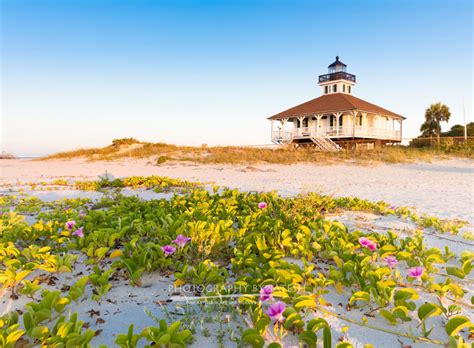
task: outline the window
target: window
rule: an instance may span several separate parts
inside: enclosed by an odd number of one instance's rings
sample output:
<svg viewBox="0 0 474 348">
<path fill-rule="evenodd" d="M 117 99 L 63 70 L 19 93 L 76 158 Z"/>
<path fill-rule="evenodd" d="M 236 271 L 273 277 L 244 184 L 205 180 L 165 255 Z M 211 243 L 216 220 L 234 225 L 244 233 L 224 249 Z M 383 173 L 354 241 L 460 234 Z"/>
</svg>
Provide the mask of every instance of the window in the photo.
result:
<svg viewBox="0 0 474 348">
<path fill-rule="evenodd" d="M 329 91 L 329 87 L 327 86 L 325 86 L 325 93 L 326 95 Z"/>
<path fill-rule="evenodd" d="M 336 126 L 336 118 L 337 120 L 336 116 L 332 115 L 331 114 L 329 121 L 330 119 L 330 127 L 332 127 Z M 339 118 L 339 126 L 342 126 L 343 124 L 343 118 L 342 114 Z"/>
<path fill-rule="evenodd" d="M 362 117 L 363 119 L 362 115 L 358 115 L 357 118 L 356 124 L 360 126 L 362 126 Z"/>
<path fill-rule="evenodd" d="M 308 127 L 308 118 L 304 118 L 302 123 L 299 119 L 295 120 L 297 121 L 297 128 Z"/>
<path fill-rule="evenodd" d="M 333 92 L 337 92 L 337 85 L 335 85 L 337 84 L 333 85 Z"/>
<path fill-rule="evenodd" d="M 351 86 L 348 86 L 348 92 L 350 95 L 351 91 Z"/>
<path fill-rule="evenodd" d="M 343 84 L 343 91 L 345 94 L 346 90 L 346 86 L 347 85 Z"/>
</svg>

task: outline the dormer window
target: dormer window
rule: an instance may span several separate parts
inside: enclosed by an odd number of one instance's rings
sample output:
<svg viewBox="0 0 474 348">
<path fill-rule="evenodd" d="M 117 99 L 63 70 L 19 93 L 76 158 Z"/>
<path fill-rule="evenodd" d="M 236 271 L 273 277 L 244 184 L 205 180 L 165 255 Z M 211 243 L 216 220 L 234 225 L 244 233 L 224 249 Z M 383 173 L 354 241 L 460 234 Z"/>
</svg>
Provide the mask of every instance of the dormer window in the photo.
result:
<svg viewBox="0 0 474 348">
<path fill-rule="evenodd" d="M 336 93 L 337 91 L 337 86 L 335 83 L 333 86 L 333 92 Z"/>
<path fill-rule="evenodd" d="M 346 90 L 346 86 L 347 85 L 343 84 L 343 91 L 345 94 Z"/>
<path fill-rule="evenodd" d="M 328 94 L 329 92 L 329 87 L 327 86 L 325 86 L 325 94 Z"/>
<path fill-rule="evenodd" d="M 348 92 L 350 95 L 351 91 L 351 87 L 349 84 L 348 88 Z"/>
</svg>

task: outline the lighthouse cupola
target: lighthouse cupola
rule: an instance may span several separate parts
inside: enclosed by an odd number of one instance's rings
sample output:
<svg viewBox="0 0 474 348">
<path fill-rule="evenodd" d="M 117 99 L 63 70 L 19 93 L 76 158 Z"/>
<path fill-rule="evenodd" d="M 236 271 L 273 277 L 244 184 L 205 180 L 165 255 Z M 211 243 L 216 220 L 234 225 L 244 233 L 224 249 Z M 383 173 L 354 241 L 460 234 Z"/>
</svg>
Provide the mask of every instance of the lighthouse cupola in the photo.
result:
<svg viewBox="0 0 474 348">
<path fill-rule="evenodd" d="M 352 88 L 356 82 L 356 76 L 352 74 L 347 73 L 346 69 L 347 65 L 340 61 L 338 56 L 336 56 L 336 60 L 328 66 L 328 73 L 323 75 L 319 75 L 319 84 L 323 89 L 323 94 L 339 93 L 343 93 L 352 94 Z"/>
</svg>

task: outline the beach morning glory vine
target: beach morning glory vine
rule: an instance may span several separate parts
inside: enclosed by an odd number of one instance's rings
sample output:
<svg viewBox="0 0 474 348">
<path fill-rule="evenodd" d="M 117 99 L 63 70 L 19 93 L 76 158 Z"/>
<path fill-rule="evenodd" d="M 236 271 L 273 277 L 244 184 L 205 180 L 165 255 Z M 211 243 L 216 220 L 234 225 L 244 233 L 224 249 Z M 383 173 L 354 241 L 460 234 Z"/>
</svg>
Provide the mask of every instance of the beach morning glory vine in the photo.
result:
<svg viewBox="0 0 474 348">
<path fill-rule="evenodd" d="M 260 289 L 260 300 L 263 301 L 268 301 L 272 299 L 273 297 L 272 292 L 273 294 L 273 285 L 266 285 Z"/>
<path fill-rule="evenodd" d="M 180 235 L 177 236 L 176 239 L 173 240 L 173 244 L 174 243 L 180 247 L 183 248 L 190 240 L 191 242 L 191 238 L 189 237 L 184 236 L 180 234 Z"/>
<path fill-rule="evenodd" d="M 173 254 L 176 250 L 176 248 L 170 245 L 166 245 L 160 248 L 162 249 L 162 250 L 165 254 L 165 256 L 169 256 Z"/>
</svg>

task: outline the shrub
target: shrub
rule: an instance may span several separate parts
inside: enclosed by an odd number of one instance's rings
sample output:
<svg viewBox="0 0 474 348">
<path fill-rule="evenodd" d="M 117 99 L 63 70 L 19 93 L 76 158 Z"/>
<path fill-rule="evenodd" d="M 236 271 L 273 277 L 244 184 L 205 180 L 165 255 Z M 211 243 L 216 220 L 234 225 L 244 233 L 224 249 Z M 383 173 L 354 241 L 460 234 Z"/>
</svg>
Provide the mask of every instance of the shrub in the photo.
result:
<svg viewBox="0 0 474 348">
<path fill-rule="evenodd" d="M 140 143 L 137 139 L 133 138 L 122 138 L 118 139 L 114 139 L 112 142 L 112 146 L 117 147 L 121 146 L 122 145 L 130 145 L 138 143 Z"/>
</svg>

